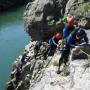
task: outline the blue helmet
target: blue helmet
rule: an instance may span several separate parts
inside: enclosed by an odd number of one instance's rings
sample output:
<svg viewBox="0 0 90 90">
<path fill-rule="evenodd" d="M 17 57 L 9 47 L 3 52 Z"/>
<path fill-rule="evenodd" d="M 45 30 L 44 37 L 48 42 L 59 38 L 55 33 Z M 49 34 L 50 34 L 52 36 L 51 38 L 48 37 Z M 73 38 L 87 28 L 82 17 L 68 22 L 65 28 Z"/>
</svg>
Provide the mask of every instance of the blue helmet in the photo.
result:
<svg viewBox="0 0 90 90">
<path fill-rule="evenodd" d="M 85 31 L 81 28 L 80 27 L 76 34 L 78 37 L 81 37 L 85 35 Z"/>
</svg>

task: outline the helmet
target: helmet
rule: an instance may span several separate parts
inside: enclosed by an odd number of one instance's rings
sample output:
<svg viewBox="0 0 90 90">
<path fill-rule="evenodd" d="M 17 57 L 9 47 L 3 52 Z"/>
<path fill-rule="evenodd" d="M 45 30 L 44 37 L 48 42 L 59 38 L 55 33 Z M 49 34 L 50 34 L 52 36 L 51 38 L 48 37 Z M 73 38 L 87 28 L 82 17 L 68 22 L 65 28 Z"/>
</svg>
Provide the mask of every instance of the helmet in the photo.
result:
<svg viewBox="0 0 90 90">
<path fill-rule="evenodd" d="M 60 39 L 62 37 L 60 33 L 56 33 L 55 37 L 58 39 Z"/>
<path fill-rule="evenodd" d="M 80 28 L 77 32 L 76 34 L 79 38 L 80 37 L 85 35 L 85 31 L 84 30 Z"/>
<path fill-rule="evenodd" d="M 70 25 L 73 25 L 74 23 L 74 17 L 68 17 L 67 19 L 67 23 Z"/>
</svg>

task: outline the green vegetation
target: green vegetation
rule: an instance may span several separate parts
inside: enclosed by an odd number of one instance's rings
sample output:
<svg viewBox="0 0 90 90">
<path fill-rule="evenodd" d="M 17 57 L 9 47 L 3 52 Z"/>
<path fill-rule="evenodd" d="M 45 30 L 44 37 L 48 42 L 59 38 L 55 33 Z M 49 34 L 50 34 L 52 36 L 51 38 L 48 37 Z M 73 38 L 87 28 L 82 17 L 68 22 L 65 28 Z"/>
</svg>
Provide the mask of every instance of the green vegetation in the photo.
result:
<svg viewBox="0 0 90 90">
<path fill-rule="evenodd" d="M 68 76 L 70 74 L 70 70 L 66 67 L 64 67 L 64 68 L 60 74 L 60 75 L 64 76 Z"/>
<path fill-rule="evenodd" d="M 82 15 L 86 12 L 90 11 L 90 3 L 85 3 L 87 4 L 82 5 L 80 9 L 80 14 Z"/>
</svg>

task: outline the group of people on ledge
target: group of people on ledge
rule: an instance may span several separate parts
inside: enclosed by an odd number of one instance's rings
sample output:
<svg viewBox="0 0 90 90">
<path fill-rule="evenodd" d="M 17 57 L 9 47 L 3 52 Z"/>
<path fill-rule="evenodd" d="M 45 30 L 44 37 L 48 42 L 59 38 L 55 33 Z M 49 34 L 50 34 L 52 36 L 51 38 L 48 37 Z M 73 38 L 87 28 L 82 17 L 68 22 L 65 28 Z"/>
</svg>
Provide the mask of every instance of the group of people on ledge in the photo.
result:
<svg viewBox="0 0 90 90">
<path fill-rule="evenodd" d="M 84 29 L 79 26 L 75 25 L 74 21 L 75 23 L 75 18 L 72 16 L 68 16 L 70 17 L 64 17 L 63 22 L 64 20 L 65 26 L 63 30 L 63 31 L 62 35 L 60 32 L 57 32 L 54 36 L 49 39 L 47 50 L 44 52 L 44 60 L 46 60 L 49 55 L 54 54 L 55 51 L 58 46 L 62 45 L 61 58 L 60 56 L 59 63 L 59 67 L 57 73 L 60 73 L 60 67 L 62 63 L 62 62 L 66 65 L 69 59 L 70 52 L 72 48 L 75 48 L 77 50 L 81 48 L 81 44 L 84 43 L 88 44 L 89 40 L 86 33 Z M 36 47 L 38 47 L 38 49 L 35 49 L 36 53 L 35 51 L 35 59 L 38 52 L 39 48 L 40 49 L 41 43 L 41 42 L 37 44 L 36 43 Z"/>
<path fill-rule="evenodd" d="M 19 82 L 17 81 L 21 79 L 21 71 L 23 67 L 27 62 L 31 62 L 30 60 L 34 58 L 36 61 L 39 52 L 41 48 L 42 45 L 46 46 L 45 47 L 45 49 L 43 55 L 45 61 L 48 57 L 48 56 L 53 55 L 54 55 L 54 51 L 55 52 L 57 47 L 60 47 L 61 53 L 60 51 L 61 55 L 61 56 L 59 60 L 59 66 L 57 72 L 58 75 L 61 72 L 60 67 L 62 63 L 63 62 L 66 67 L 68 60 L 69 62 L 69 58 L 70 52 L 72 48 L 76 48 L 76 50 L 80 49 L 82 45 L 81 45 L 83 42 L 87 44 L 88 44 L 89 40 L 86 33 L 84 29 L 75 25 L 74 20 L 75 22 L 75 18 L 72 16 L 68 16 L 70 17 L 65 17 L 63 20 L 65 24 L 65 28 L 64 26 L 62 34 L 59 32 L 55 33 L 54 36 L 52 36 L 49 40 L 47 45 L 44 45 L 45 43 L 42 41 L 37 41 L 35 45 L 34 46 L 34 52 L 32 56 L 30 56 L 26 55 L 30 52 L 25 51 L 27 52 L 23 53 L 22 57 L 19 63 L 17 59 L 17 61 L 15 61 L 15 65 L 13 66 L 15 66 L 12 73 L 11 74 L 11 79 L 15 78 L 15 82 Z M 6 89 L 9 90 L 11 89 Z M 12 84 L 11 85 L 12 87 Z"/>
</svg>

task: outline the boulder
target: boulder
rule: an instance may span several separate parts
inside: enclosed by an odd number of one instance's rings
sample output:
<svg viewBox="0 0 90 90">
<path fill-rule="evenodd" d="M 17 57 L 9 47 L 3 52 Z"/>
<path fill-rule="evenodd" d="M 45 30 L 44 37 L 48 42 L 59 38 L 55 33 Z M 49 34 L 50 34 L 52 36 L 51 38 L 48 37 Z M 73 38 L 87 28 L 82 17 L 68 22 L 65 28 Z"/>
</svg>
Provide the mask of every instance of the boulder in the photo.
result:
<svg viewBox="0 0 90 90">
<path fill-rule="evenodd" d="M 79 59 L 80 60 L 85 59 L 89 59 L 90 57 L 90 44 L 83 44 L 81 50 L 77 50 L 73 49 L 72 48 L 71 55 L 70 59 L 73 60 Z"/>
<path fill-rule="evenodd" d="M 56 24 L 58 20 L 59 22 L 59 19 L 63 17 L 65 10 L 66 4 L 68 0 L 35 0 L 34 2 L 30 3 L 26 6 L 26 10 L 24 14 L 25 28 L 25 29 L 29 34 L 32 38 L 33 40 L 42 39 L 40 38 L 44 39 L 48 38 L 53 35 L 54 32 L 62 30 L 63 26 L 62 22 L 60 22 L 57 26 Z"/>
</svg>

